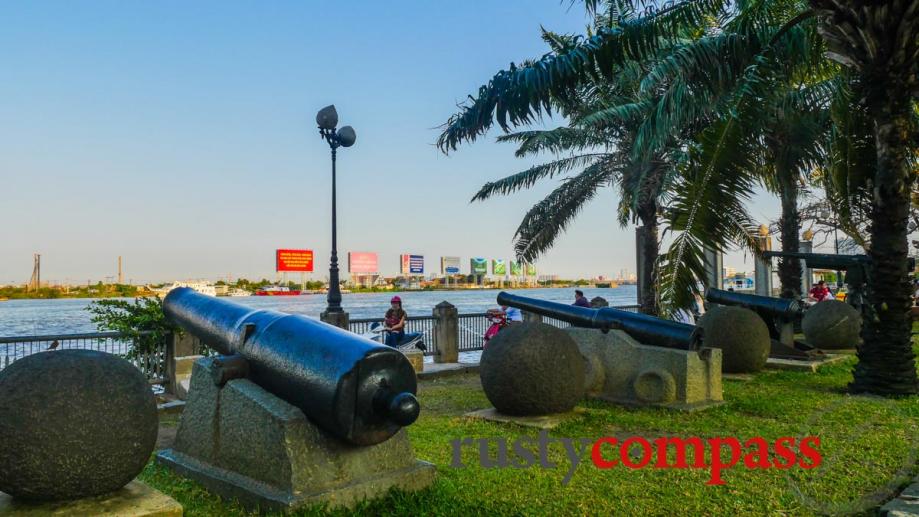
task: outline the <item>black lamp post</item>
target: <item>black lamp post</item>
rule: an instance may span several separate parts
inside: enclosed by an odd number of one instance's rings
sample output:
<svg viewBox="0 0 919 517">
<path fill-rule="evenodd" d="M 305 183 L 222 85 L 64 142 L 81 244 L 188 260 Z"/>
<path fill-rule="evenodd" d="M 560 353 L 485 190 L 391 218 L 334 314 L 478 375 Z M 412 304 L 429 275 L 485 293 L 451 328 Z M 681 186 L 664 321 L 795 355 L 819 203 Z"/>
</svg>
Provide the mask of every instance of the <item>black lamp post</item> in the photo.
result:
<svg viewBox="0 0 919 517">
<path fill-rule="evenodd" d="M 829 209 L 824 209 L 822 215 L 827 221 L 832 214 L 833 218 L 834 244 L 835 254 L 839 255 L 838 227 L 838 216 L 835 211 L 831 212 Z M 837 290 L 841 288 L 843 284 L 841 271 L 837 270 L 836 273 L 836 282 Z"/>
<path fill-rule="evenodd" d="M 343 313 L 341 303 L 342 298 L 339 283 L 339 273 L 337 253 L 337 219 L 336 196 L 336 155 L 338 147 L 350 147 L 355 143 L 356 137 L 355 132 L 351 126 L 345 126 L 337 130 L 338 115 L 334 105 L 330 105 L 317 112 L 316 121 L 322 138 L 327 141 L 331 149 L 332 165 L 332 241 L 331 256 L 329 272 L 330 282 L 327 300 L 326 313 Z"/>
</svg>

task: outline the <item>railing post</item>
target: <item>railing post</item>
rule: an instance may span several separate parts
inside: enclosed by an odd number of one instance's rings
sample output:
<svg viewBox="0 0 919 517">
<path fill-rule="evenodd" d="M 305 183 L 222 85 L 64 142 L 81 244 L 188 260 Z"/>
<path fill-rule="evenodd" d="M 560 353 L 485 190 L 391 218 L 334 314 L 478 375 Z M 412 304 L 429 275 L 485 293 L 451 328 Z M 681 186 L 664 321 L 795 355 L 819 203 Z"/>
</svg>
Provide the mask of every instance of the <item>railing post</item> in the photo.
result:
<svg viewBox="0 0 919 517">
<path fill-rule="evenodd" d="M 434 323 L 434 342 L 436 349 L 434 361 L 438 363 L 454 363 L 458 362 L 459 341 L 459 324 L 458 311 L 456 307 L 444 300 L 433 309 Z"/>
<path fill-rule="evenodd" d="M 535 323 L 542 323 L 543 319 L 542 315 L 525 311 L 522 311 L 523 318 L 524 322 Z"/>
<path fill-rule="evenodd" d="M 190 334 L 179 332 L 175 332 L 166 335 L 165 368 L 166 369 L 165 376 L 166 381 L 164 388 L 165 392 L 172 395 L 177 395 L 177 389 L 176 391 L 178 370 L 177 365 L 177 358 L 194 355 L 194 348 L 195 340 Z"/>
</svg>

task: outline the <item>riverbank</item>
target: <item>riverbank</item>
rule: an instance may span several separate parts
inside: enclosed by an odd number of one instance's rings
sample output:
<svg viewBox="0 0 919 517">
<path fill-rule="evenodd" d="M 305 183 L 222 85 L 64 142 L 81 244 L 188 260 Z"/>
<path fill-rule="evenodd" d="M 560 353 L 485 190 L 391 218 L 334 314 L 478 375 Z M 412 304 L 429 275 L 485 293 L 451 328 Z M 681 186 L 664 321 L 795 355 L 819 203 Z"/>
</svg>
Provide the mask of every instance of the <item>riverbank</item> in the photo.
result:
<svg viewBox="0 0 919 517">
<path fill-rule="evenodd" d="M 93 332 L 97 330 L 85 308 L 97 298 L 73 299 L 18 299 L 0 303 L 0 337 L 61 334 Z M 403 306 L 410 316 L 432 315 L 433 307 L 444 300 L 457 307 L 460 313 L 483 313 L 488 309 L 496 306 L 496 297 L 500 289 L 475 289 L 471 290 L 403 291 L 388 291 L 380 293 L 344 293 L 342 304 L 352 319 L 382 317 L 389 305 L 390 298 L 397 293 L 403 300 Z M 317 319 L 328 303 L 324 294 L 299 296 L 266 296 L 232 297 L 227 300 L 257 309 L 268 309 L 303 315 Z M 635 286 L 621 286 L 616 288 L 581 288 L 589 299 L 600 295 L 612 305 L 631 305 L 636 302 Z M 550 288 L 514 290 L 518 293 L 546 300 L 571 303 L 574 297 L 572 289 Z"/>
<path fill-rule="evenodd" d="M 154 296 L 153 292 L 143 286 L 138 286 L 122 284 L 101 284 L 72 287 L 44 287 L 34 290 L 30 290 L 26 287 L 0 287 L 0 301 L 19 300 L 51 299 L 108 298 L 128 298 L 148 296 Z"/>
</svg>

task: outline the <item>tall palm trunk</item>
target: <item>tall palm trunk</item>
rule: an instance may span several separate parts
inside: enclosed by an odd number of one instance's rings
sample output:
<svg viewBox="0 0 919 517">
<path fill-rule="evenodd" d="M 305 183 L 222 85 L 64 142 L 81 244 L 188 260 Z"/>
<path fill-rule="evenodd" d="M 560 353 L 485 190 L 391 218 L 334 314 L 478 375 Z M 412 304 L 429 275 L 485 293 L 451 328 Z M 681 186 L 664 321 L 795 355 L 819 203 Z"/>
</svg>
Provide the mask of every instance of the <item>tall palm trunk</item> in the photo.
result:
<svg viewBox="0 0 919 517">
<path fill-rule="evenodd" d="M 868 300 L 862 332 L 863 343 L 858 352 L 859 361 L 855 368 L 853 381 L 850 386 L 853 391 L 881 394 L 906 394 L 919 393 L 919 387 L 911 338 L 911 322 L 909 316 L 911 297 L 908 266 L 908 219 L 910 203 L 910 172 L 908 168 L 907 154 L 914 143 L 909 142 L 911 109 L 909 99 L 900 91 L 886 91 L 886 102 L 880 104 L 873 110 L 877 152 L 877 167 L 871 221 L 871 242 L 869 252 L 872 261 L 868 277 Z"/>
<path fill-rule="evenodd" d="M 641 269 L 638 273 L 641 278 L 646 280 L 639 286 L 641 290 L 639 311 L 644 314 L 653 315 L 658 315 L 657 296 L 657 286 L 656 265 L 659 253 L 657 210 L 656 200 L 638 207 L 638 212 L 641 225 L 637 228 L 638 236 L 637 241 L 642 248 L 640 252 L 644 259 L 639 265 Z"/>
<path fill-rule="evenodd" d="M 651 167 L 640 186 L 636 209 L 637 215 L 641 223 L 637 230 L 639 244 L 642 248 L 641 253 L 644 259 L 639 265 L 639 276 L 646 280 L 639 286 L 640 290 L 640 313 L 656 316 L 659 312 L 658 307 L 658 289 L 657 266 L 660 250 L 658 221 L 659 213 L 659 207 L 658 200 L 663 183 L 666 168 L 666 164 L 660 160 L 653 160 Z"/>
<path fill-rule="evenodd" d="M 780 225 L 782 251 L 799 252 L 799 244 L 800 219 L 797 207 L 798 191 L 798 186 L 795 180 L 794 171 L 788 169 L 783 165 L 776 163 L 776 172 L 780 187 L 781 212 Z M 781 298 L 799 298 L 801 294 L 801 283 L 802 269 L 800 260 L 782 258 L 779 263 L 778 273 L 781 285 Z"/>
</svg>

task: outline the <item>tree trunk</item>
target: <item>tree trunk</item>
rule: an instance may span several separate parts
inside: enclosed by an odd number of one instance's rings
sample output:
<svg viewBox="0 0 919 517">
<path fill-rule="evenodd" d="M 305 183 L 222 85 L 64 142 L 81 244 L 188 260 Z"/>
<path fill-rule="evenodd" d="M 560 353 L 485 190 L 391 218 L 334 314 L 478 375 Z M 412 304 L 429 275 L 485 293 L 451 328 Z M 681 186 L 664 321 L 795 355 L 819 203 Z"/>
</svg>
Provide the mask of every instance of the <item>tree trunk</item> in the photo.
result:
<svg viewBox="0 0 919 517">
<path fill-rule="evenodd" d="M 639 191 L 636 211 L 641 224 L 638 228 L 639 240 L 643 246 L 644 262 L 640 265 L 642 278 L 647 279 L 640 288 L 640 305 L 639 309 L 641 313 L 655 316 L 659 314 L 658 305 L 658 289 L 657 266 L 660 250 L 658 223 L 659 208 L 658 199 L 663 182 L 666 165 L 663 160 L 653 160 L 650 169 L 639 187 Z"/>
<path fill-rule="evenodd" d="M 912 290 L 909 282 L 907 228 L 910 204 L 910 175 L 907 159 L 911 144 L 909 135 L 911 108 L 908 96 L 901 91 L 886 91 L 885 102 L 879 103 L 873 110 L 877 151 L 877 166 L 874 188 L 874 200 L 871 217 L 871 240 L 869 255 L 872 261 L 868 274 L 867 304 L 863 312 L 862 344 L 857 351 L 859 360 L 854 371 L 854 379 L 850 386 L 851 391 L 881 394 L 919 394 L 919 385 L 911 339 L 911 321 L 909 317 Z"/>
<path fill-rule="evenodd" d="M 781 189 L 780 194 L 782 214 L 779 222 L 780 226 L 782 251 L 791 252 L 799 252 L 799 244 L 800 219 L 797 207 L 798 191 L 798 186 L 795 181 L 794 171 L 787 170 L 780 165 L 776 163 L 776 172 Z M 800 298 L 802 268 L 800 260 L 782 258 L 779 263 L 778 273 L 781 285 L 781 298 Z"/>
<path fill-rule="evenodd" d="M 642 224 L 638 227 L 639 239 L 643 246 L 643 251 L 644 262 L 639 265 L 641 269 L 638 275 L 647 280 L 638 288 L 642 289 L 640 296 L 641 303 L 639 309 L 641 313 L 651 315 L 658 315 L 656 266 L 659 253 L 657 214 L 656 203 L 652 203 L 652 207 L 639 207 L 639 217 Z"/>
</svg>

